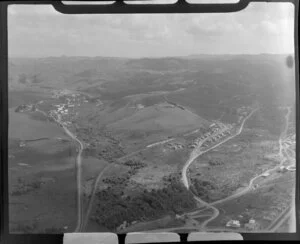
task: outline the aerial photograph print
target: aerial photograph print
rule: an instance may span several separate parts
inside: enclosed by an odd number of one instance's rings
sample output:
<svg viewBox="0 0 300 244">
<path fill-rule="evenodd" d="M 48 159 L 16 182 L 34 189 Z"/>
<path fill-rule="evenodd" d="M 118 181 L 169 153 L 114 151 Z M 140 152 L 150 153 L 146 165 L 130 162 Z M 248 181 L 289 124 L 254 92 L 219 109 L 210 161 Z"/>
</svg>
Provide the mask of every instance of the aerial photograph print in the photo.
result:
<svg viewBox="0 0 300 244">
<path fill-rule="evenodd" d="M 288 2 L 280 3 L 253 2 L 241 11 L 229 13 L 113 14 L 62 14 L 50 5 L 9 5 L 8 10 L 8 81 L 9 137 L 8 146 L 9 232 L 15 234 L 65 233 L 74 232 L 106 232 L 123 233 L 144 231 L 187 233 L 195 231 L 216 232 L 292 233 L 296 231 L 295 215 L 296 155 L 296 107 L 294 35 L 294 5 Z"/>
</svg>

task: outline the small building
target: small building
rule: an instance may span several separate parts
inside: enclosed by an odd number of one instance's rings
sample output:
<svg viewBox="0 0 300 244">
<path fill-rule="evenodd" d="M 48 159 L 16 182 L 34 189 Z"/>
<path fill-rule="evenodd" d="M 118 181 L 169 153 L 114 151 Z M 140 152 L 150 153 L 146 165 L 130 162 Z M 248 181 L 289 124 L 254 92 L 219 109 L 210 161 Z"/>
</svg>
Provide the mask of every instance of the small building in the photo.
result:
<svg viewBox="0 0 300 244">
<path fill-rule="evenodd" d="M 253 230 L 257 229 L 258 226 L 256 222 L 253 218 L 251 218 L 248 223 L 245 224 L 244 227 L 249 230 Z"/>
<path fill-rule="evenodd" d="M 267 177 L 271 174 L 268 172 L 266 172 L 262 174 L 263 177 Z"/>
<path fill-rule="evenodd" d="M 291 165 L 287 167 L 287 170 L 291 171 L 295 171 L 296 169 L 295 165 Z"/>
<path fill-rule="evenodd" d="M 181 215 L 177 214 L 175 215 L 175 219 L 182 219 L 183 217 Z"/>
<path fill-rule="evenodd" d="M 143 109 L 145 107 L 141 104 L 138 104 L 137 107 L 137 109 Z"/>
<path fill-rule="evenodd" d="M 21 147 L 25 147 L 26 146 L 25 142 L 20 142 L 19 146 Z"/>
<path fill-rule="evenodd" d="M 127 222 L 125 221 L 124 220 L 123 224 L 121 224 L 118 228 L 117 226 L 117 231 L 119 231 L 125 229 L 127 226 Z"/>
<path fill-rule="evenodd" d="M 255 224 L 256 222 L 252 217 L 249 221 L 249 224 Z"/>
</svg>

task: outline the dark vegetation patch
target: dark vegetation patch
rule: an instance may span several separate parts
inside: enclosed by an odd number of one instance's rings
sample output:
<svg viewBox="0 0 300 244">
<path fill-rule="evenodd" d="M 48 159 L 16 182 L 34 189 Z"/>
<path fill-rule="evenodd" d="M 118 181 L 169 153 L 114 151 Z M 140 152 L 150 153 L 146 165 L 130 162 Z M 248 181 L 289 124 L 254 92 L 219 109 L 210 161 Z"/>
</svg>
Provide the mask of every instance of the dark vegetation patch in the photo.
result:
<svg viewBox="0 0 300 244">
<path fill-rule="evenodd" d="M 143 221 L 155 219 L 167 214 L 172 214 L 176 213 L 181 214 L 188 210 L 195 208 L 196 206 L 193 196 L 181 183 L 178 179 L 172 178 L 171 183 L 165 188 L 157 190 L 153 189 L 150 191 L 145 190 L 133 196 L 128 195 L 126 197 L 122 194 L 124 182 L 122 182 L 118 185 L 101 191 L 97 194 L 97 208 L 95 216 L 93 218 L 101 225 L 103 225 L 113 231 L 121 224 L 125 221 L 129 222 L 138 221 Z"/>
</svg>

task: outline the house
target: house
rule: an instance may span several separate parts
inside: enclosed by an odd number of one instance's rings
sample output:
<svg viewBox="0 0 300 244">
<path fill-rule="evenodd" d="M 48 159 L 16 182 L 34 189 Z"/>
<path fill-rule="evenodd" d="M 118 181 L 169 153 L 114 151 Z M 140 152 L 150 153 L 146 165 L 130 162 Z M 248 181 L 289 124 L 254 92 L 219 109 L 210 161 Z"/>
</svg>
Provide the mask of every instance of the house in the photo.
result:
<svg viewBox="0 0 300 244">
<path fill-rule="evenodd" d="M 214 123 L 210 125 L 209 128 L 213 127 L 217 124 Z"/>
<path fill-rule="evenodd" d="M 126 228 L 127 226 L 127 222 L 125 221 L 124 220 L 123 224 L 121 224 L 118 228 L 117 226 L 117 231 L 119 231 Z"/>
<path fill-rule="evenodd" d="M 252 218 L 251 218 L 248 223 L 245 224 L 244 227 L 249 230 L 253 230 L 257 229 L 257 225 L 256 221 Z"/>
<path fill-rule="evenodd" d="M 143 109 L 145 107 L 141 104 L 138 104 L 137 107 L 137 109 Z"/>
<path fill-rule="evenodd" d="M 249 224 L 255 224 L 256 222 L 252 217 L 249 221 Z"/>
<path fill-rule="evenodd" d="M 227 222 L 226 227 L 233 227 L 237 228 L 240 227 L 240 222 L 237 220 L 231 220 Z"/>
</svg>

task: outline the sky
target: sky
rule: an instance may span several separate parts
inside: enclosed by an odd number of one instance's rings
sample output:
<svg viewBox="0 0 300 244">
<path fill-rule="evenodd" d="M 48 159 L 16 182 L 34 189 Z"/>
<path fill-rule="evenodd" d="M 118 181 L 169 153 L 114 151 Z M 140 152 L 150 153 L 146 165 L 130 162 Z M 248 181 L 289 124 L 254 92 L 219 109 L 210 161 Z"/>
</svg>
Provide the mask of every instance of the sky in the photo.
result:
<svg viewBox="0 0 300 244">
<path fill-rule="evenodd" d="M 181 56 L 201 54 L 246 54 L 269 53 L 294 53 L 294 6 L 290 3 L 250 3 L 246 9 L 233 13 L 180 14 L 106 14 L 84 15 L 65 15 L 56 11 L 51 5 L 10 5 L 8 9 L 8 51 L 10 57 L 24 57 L 75 56 L 137 57 L 152 57 Z"/>
</svg>

